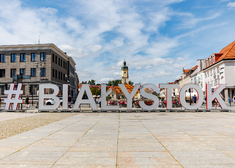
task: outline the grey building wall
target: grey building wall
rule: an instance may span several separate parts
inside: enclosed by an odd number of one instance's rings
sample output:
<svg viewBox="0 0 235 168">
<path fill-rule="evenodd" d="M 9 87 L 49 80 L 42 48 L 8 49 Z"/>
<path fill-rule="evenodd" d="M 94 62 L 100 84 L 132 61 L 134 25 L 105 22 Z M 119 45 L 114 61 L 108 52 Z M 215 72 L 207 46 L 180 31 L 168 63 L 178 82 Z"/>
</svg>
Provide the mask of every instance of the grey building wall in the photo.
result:
<svg viewBox="0 0 235 168">
<path fill-rule="evenodd" d="M 39 83 L 50 83 L 57 84 L 62 91 L 62 84 L 68 84 L 66 76 L 68 76 L 68 71 L 69 67 L 72 67 L 70 73 L 73 74 L 75 73 L 75 61 L 68 61 L 73 58 L 68 56 L 56 46 L 50 43 L 51 44 L 40 44 L 18 45 L 6 45 L 0 46 L 0 54 L 5 54 L 5 62 L 0 62 L 0 70 L 5 69 L 5 77 L 0 77 L 0 81 L 1 95 L 3 95 L 3 91 L 6 84 L 17 83 L 16 77 L 11 77 L 11 69 L 16 69 L 16 75 L 20 75 L 20 69 L 25 69 L 25 74 L 22 80 L 20 77 L 17 81 L 23 83 L 23 89 L 25 95 L 30 95 L 29 91 L 29 87 L 31 87 L 35 95 L 37 94 L 38 86 Z M 37 65 L 37 62 L 40 63 L 40 53 L 46 53 L 46 57 L 45 64 L 44 68 L 46 69 L 46 75 L 41 77 L 40 81 L 40 66 Z M 25 61 L 23 62 L 20 61 L 20 54 L 25 53 Z M 16 62 L 11 62 L 11 54 L 16 54 Z M 36 68 L 36 75 L 35 77 L 31 75 L 31 68 Z M 36 60 L 34 61 L 31 60 L 31 54 L 36 52 Z M 69 87 L 76 92 L 77 86 L 73 84 Z"/>
</svg>

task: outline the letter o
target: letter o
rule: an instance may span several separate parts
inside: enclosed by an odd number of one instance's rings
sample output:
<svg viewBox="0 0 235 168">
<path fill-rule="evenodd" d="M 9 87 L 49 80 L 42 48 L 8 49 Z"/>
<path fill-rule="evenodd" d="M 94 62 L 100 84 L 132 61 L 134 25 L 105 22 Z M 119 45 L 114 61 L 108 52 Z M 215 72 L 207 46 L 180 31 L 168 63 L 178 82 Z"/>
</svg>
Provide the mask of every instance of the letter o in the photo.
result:
<svg viewBox="0 0 235 168">
<path fill-rule="evenodd" d="M 198 85 L 194 84 L 187 84 L 183 86 L 180 91 L 180 101 L 183 107 L 187 109 L 196 109 L 200 107 L 201 107 L 201 106 L 203 102 L 203 94 L 202 90 Z M 187 104 L 185 100 L 185 91 L 190 88 L 194 88 L 197 91 L 198 95 L 198 99 L 196 104 L 194 105 Z"/>
</svg>

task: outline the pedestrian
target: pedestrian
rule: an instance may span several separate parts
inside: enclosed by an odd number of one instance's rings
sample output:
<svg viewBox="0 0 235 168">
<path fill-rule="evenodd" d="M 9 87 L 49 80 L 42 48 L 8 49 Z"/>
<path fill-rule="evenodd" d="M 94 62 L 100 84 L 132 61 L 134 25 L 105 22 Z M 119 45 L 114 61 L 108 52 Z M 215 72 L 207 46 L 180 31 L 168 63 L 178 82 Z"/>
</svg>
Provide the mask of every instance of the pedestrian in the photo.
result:
<svg viewBox="0 0 235 168">
<path fill-rule="evenodd" d="M 193 99 L 194 104 L 196 104 L 197 100 L 196 94 L 195 96 L 194 94 Z"/>
<path fill-rule="evenodd" d="M 72 101 L 71 95 L 69 95 L 68 100 L 68 107 L 71 108 L 71 99 Z"/>
<path fill-rule="evenodd" d="M 231 101 L 229 96 L 228 101 L 228 102 L 230 105 L 231 107 Z"/>
<path fill-rule="evenodd" d="M 235 103 L 235 96 L 233 96 L 233 103 Z"/>
<path fill-rule="evenodd" d="M 30 107 L 29 103 L 29 99 L 28 94 L 25 100 L 26 106 L 26 108 L 29 108 Z"/>
</svg>

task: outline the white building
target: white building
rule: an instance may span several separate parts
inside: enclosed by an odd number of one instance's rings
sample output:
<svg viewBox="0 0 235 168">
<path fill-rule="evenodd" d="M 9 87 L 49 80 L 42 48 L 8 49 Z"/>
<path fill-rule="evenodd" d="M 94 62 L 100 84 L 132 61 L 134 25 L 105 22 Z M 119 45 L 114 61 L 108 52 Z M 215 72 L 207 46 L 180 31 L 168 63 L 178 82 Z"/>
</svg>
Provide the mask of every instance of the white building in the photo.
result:
<svg viewBox="0 0 235 168">
<path fill-rule="evenodd" d="M 191 83 L 196 84 L 202 89 L 204 96 L 205 94 L 205 75 L 203 70 L 204 66 L 204 60 L 202 59 L 198 59 L 197 62 L 197 67 L 193 73 L 192 73 L 190 77 L 191 81 Z"/>
<path fill-rule="evenodd" d="M 226 88 L 221 93 L 223 97 L 224 97 L 226 102 L 228 101 L 228 97 L 232 98 L 235 94 L 235 79 L 233 75 L 235 74 L 235 41 L 230 44 L 224 48 L 218 53 L 215 53 L 210 56 L 204 60 L 204 66 L 205 80 L 205 84 L 211 84 L 214 91 L 220 84 L 226 84 Z"/>
</svg>

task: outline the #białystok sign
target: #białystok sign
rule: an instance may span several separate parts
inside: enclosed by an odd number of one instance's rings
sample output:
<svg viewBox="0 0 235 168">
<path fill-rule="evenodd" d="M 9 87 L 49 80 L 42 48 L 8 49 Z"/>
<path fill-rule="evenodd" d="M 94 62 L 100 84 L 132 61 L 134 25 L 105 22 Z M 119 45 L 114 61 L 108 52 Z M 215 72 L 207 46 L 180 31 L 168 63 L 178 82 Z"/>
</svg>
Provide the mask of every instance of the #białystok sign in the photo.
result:
<svg viewBox="0 0 235 168">
<path fill-rule="evenodd" d="M 127 100 L 127 110 L 132 110 L 132 100 L 138 89 L 140 88 L 140 94 L 144 97 L 153 100 L 155 102 L 151 105 L 146 105 L 143 101 L 139 101 L 141 108 L 145 110 L 153 110 L 157 108 L 159 104 L 159 100 L 158 97 L 150 93 L 145 92 L 145 88 L 150 88 L 154 91 L 158 93 L 161 87 L 166 89 L 166 95 L 167 105 L 166 109 L 172 109 L 172 88 L 179 88 L 179 84 L 159 84 L 159 87 L 153 84 L 149 83 L 144 85 L 136 84 L 130 94 L 127 90 L 124 84 L 118 84 L 124 94 Z M 202 90 L 198 85 L 194 84 L 188 84 L 181 87 L 179 98 L 180 98 L 180 102 L 184 108 L 192 110 L 197 109 L 202 105 L 203 101 L 203 94 Z M 59 86 L 52 84 L 39 84 L 39 110 L 54 110 L 58 108 L 60 104 L 60 101 L 57 95 L 59 92 Z M 77 97 L 74 105 L 73 110 L 77 110 L 81 104 L 89 104 L 93 110 L 98 110 L 98 109 L 92 95 L 88 84 L 83 84 Z M 225 103 L 219 94 L 225 88 L 224 84 L 219 85 L 212 94 L 211 84 L 206 84 L 206 109 L 212 109 L 212 101 L 216 99 L 222 109 L 228 109 Z M 10 104 L 13 103 L 13 110 L 16 110 L 18 103 L 23 103 L 23 100 L 19 99 L 21 94 L 23 94 L 22 85 L 21 82 L 18 86 L 17 90 L 14 90 L 15 85 L 13 84 L 10 85 L 10 89 L 4 91 L 4 94 L 8 94 L 8 98 L 3 100 L 6 104 L 5 109 L 9 111 Z M 106 91 L 106 84 L 101 84 L 101 95 L 100 99 L 101 103 L 101 110 L 116 110 L 120 109 L 118 105 L 106 105 L 106 98 L 111 92 L 111 90 Z M 190 88 L 194 88 L 197 92 L 197 103 L 193 105 L 188 104 L 185 99 L 185 92 Z M 62 107 L 64 111 L 68 109 L 68 84 L 63 84 L 63 103 Z M 45 99 L 54 99 L 55 104 L 51 105 L 45 105 L 44 102 Z M 52 89 L 55 91 L 51 94 L 45 94 L 45 89 Z M 81 99 L 86 91 L 88 99 Z M 16 95 L 13 100 L 12 95 Z"/>
</svg>

